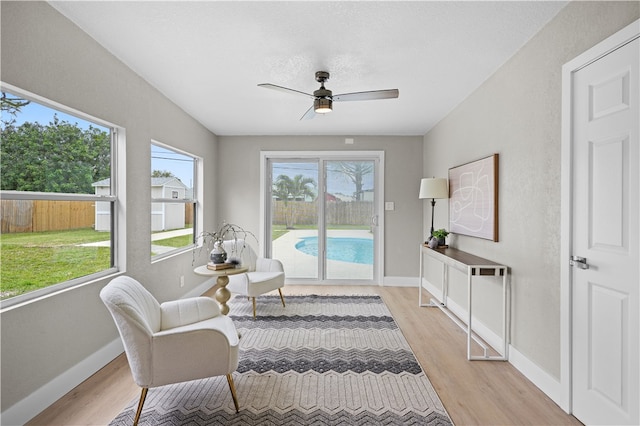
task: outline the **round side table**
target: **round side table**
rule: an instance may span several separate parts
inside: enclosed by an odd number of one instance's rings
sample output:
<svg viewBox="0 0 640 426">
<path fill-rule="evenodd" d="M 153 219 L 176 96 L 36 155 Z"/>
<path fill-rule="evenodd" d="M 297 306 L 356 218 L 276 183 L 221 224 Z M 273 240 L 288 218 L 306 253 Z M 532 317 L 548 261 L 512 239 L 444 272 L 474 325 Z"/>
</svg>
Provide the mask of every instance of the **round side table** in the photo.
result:
<svg viewBox="0 0 640 426">
<path fill-rule="evenodd" d="M 208 268 L 206 264 L 193 269 L 195 274 L 203 276 L 216 277 L 216 283 L 219 287 L 215 294 L 215 300 L 219 303 L 222 315 L 227 315 L 229 311 L 229 307 L 226 302 L 230 299 L 231 293 L 226 287 L 229 281 L 229 275 L 232 275 L 247 272 L 248 268 L 244 267 L 223 269 L 221 270 L 213 270 Z"/>
</svg>

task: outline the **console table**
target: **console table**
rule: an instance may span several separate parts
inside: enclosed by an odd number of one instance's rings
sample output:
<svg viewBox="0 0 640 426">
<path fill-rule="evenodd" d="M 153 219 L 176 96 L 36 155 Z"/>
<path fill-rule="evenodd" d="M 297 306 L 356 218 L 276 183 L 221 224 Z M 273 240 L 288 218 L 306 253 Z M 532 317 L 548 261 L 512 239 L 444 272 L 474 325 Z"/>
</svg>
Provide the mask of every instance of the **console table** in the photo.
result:
<svg viewBox="0 0 640 426">
<path fill-rule="evenodd" d="M 508 360 L 509 316 L 508 307 L 508 267 L 454 248 L 447 248 L 433 249 L 421 244 L 420 252 L 419 295 L 419 307 L 438 307 L 446 314 L 459 326 L 467 332 L 467 360 L 495 360 L 504 361 Z M 499 356 L 488 355 L 488 346 L 473 332 L 472 321 L 472 293 L 473 283 L 472 279 L 477 276 L 492 276 L 501 278 L 502 284 L 502 299 L 503 349 Z M 448 270 L 449 266 L 467 274 L 467 324 L 462 323 L 447 307 L 448 287 Z M 440 300 L 431 299 L 429 304 L 422 304 L 422 288 L 424 272 L 424 254 L 441 262 L 445 265 L 443 269 L 442 292 Z M 484 356 L 472 356 L 471 351 L 472 340 L 476 341 L 484 350 Z"/>
</svg>

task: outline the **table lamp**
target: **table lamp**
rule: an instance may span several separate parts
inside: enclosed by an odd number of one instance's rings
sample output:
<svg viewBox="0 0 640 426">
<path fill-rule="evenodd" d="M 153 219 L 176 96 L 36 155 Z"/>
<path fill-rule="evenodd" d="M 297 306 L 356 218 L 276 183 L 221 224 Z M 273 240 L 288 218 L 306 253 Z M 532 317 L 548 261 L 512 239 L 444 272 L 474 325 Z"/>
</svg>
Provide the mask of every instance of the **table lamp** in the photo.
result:
<svg viewBox="0 0 640 426">
<path fill-rule="evenodd" d="M 431 204 L 432 208 L 431 217 L 431 223 L 430 236 L 432 236 L 434 231 L 434 208 L 436 203 L 435 199 L 446 199 L 449 197 L 448 184 L 448 180 L 445 178 L 422 178 L 421 181 L 419 195 L 419 199 L 425 199 L 432 198 Z"/>
</svg>

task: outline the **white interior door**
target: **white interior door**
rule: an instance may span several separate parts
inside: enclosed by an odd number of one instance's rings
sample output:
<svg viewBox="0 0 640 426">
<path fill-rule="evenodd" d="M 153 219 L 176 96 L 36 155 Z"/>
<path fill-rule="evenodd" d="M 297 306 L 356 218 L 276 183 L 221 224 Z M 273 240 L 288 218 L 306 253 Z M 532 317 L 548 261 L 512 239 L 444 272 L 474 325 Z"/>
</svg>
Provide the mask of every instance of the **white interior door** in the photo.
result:
<svg viewBox="0 0 640 426">
<path fill-rule="evenodd" d="M 637 425 L 640 421 L 639 413 L 640 397 L 639 389 L 640 365 L 639 340 L 640 330 L 639 305 L 640 259 L 639 242 L 640 228 L 639 196 L 640 192 L 639 163 L 639 86 L 638 82 L 640 45 L 637 38 L 576 72 L 573 78 L 572 118 L 573 122 L 572 231 L 572 255 L 586 260 L 574 258 L 572 273 L 572 398 L 573 414 L 585 424 Z"/>
</svg>

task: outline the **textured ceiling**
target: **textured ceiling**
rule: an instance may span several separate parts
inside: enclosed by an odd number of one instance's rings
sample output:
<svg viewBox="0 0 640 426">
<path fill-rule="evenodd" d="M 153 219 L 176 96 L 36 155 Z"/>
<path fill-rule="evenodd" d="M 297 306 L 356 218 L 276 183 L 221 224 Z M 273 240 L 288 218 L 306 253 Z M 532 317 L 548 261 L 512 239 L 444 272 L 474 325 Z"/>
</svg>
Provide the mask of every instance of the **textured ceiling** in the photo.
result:
<svg viewBox="0 0 640 426">
<path fill-rule="evenodd" d="M 214 133 L 220 135 L 423 135 L 472 92 L 546 24 L 567 3 L 552 1 L 479 2 L 435 1 L 350 2 L 300 1 L 221 2 L 217 1 L 171 2 L 166 1 L 56 2 L 50 3 L 146 80 Z M 312 102 L 308 97 L 256 87 L 260 83 L 271 83 L 309 93 L 320 87 L 313 77 L 317 70 L 328 70 L 332 76 L 325 86 L 337 93 L 398 88 L 400 93 L 399 99 L 335 103 L 333 112 L 310 120 L 299 121 Z"/>
</svg>

